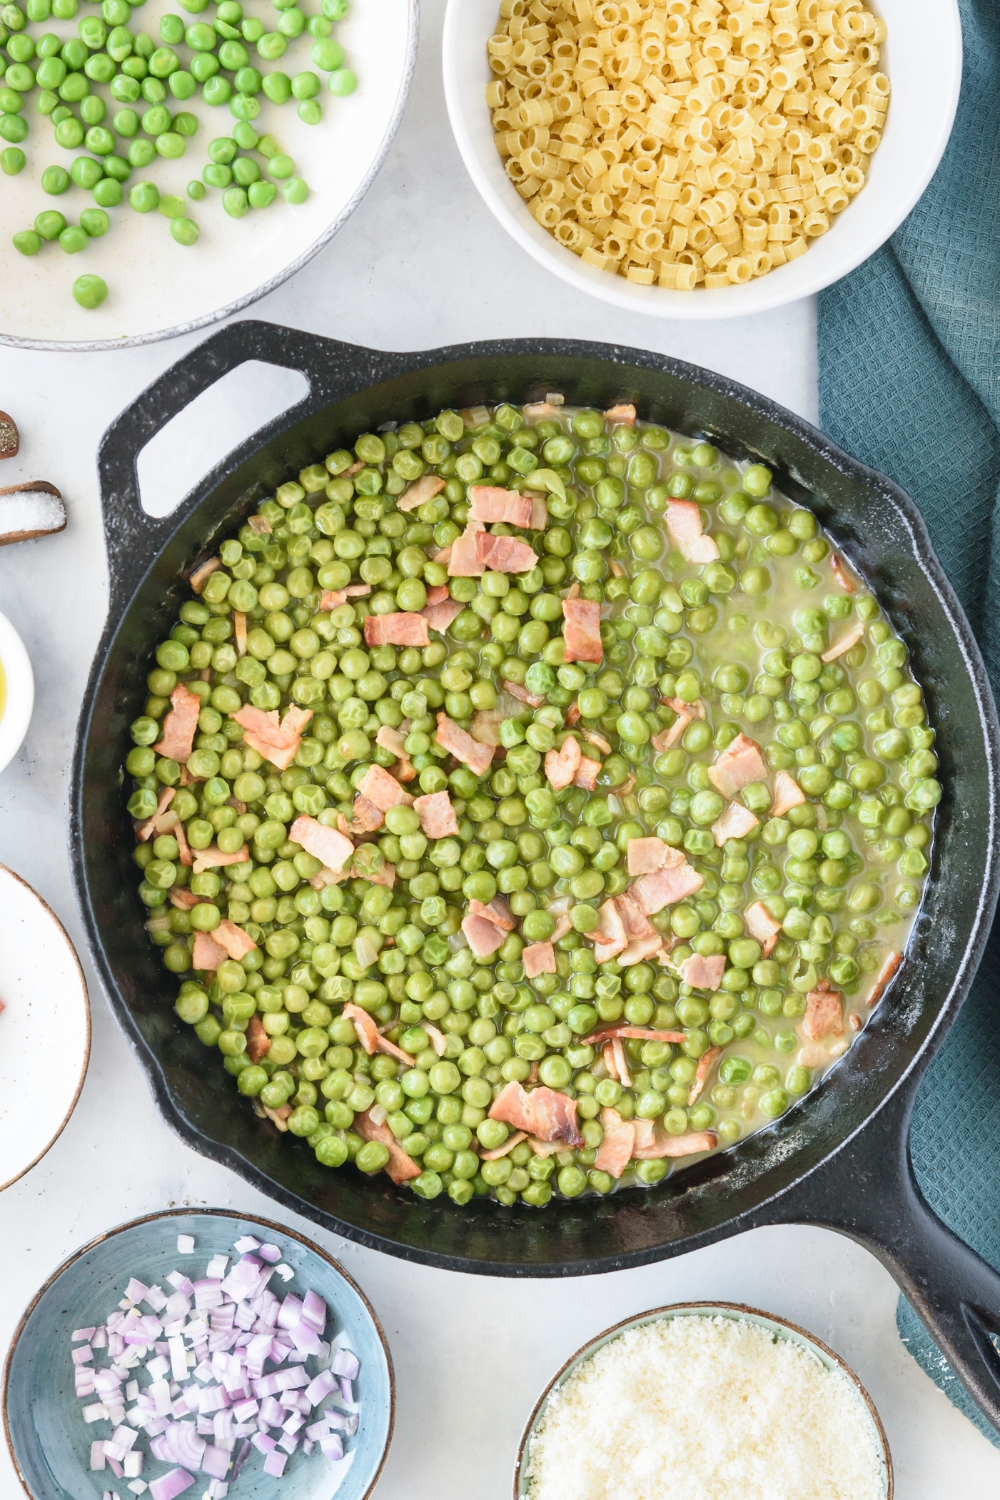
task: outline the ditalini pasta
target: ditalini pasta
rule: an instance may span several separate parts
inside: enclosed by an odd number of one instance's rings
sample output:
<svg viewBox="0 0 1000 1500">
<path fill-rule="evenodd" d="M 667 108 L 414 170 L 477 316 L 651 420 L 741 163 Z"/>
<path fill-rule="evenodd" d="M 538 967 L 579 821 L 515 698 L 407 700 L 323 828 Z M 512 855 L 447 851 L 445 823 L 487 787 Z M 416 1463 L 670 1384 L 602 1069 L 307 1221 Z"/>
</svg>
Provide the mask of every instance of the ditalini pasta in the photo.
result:
<svg viewBox="0 0 1000 1500">
<path fill-rule="evenodd" d="M 879 64 L 886 23 L 856 0 L 539 0 L 501 0 L 498 27 L 486 46 L 493 77 L 485 93 L 506 172 L 537 222 L 588 264 L 640 284 L 687 290 L 742 284 L 804 254 L 865 183 L 871 157 L 879 145 L 891 87 Z"/>
</svg>

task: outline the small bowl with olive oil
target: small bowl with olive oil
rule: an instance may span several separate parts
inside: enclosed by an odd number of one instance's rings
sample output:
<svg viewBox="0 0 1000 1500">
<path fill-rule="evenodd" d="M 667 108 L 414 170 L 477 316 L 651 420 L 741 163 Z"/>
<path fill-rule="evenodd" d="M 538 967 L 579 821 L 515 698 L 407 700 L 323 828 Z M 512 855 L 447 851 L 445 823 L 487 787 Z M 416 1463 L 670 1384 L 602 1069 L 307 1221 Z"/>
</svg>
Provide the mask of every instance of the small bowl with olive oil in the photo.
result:
<svg viewBox="0 0 1000 1500">
<path fill-rule="evenodd" d="M 4 615 L 0 614 L 0 773 L 4 770 L 20 749 L 28 729 L 34 705 L 34 679 L 30 660 L 20 637 L 12 624 Z"/>
</svg>

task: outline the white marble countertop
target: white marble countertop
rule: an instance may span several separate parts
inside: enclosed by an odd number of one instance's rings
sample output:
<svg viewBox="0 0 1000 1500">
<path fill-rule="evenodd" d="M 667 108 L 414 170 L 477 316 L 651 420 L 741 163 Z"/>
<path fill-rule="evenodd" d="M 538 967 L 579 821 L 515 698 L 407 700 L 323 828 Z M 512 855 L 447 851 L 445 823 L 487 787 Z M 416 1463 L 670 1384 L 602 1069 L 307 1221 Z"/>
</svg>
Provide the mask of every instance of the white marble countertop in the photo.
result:
<svg viewBox="0 0 1000 1500">
<path fill-rule="evenodd" d="M 980 1497 L 1000 1490 L 1000 1454 L 949 1403 L 903 1350 L 894 1327 L 896 1288 L 876 1260 L 837 1233 L 794 1227 L 759 1230 L 658 1265 L 593 1278 L 519 1282 L 450 1274 L 384 1256 L 290 1219 L 338 1256 L 373 1301 L 387 1332 L 396 1368 L 398 1400 L 396 1434 L 377 1493 L 382 1500 L 506 1500 L 519 1434 L 540 1390 L 566 1357 L 601 1329 L 644 1309 L 679 1300 L 732 1300 L 765 1308 L 807 1327 L 846 1358 L 867 1385 L 886 1425 L 895 1466 L 898 1500 L 938 1500 L 948 1492 Z M 78 943 L 90 983 L 94 1036 L 89 1074 L 73 1119 L 44 1161 L 0 1198 L 0 1354 L 34 1290 L 76 1246 L 116 1223 L 172 1204 L 204 1204 L 290 1218 L 238 1178 L 190 1151 L 161 1120 L 88 962 L 72 890 L 66 841 L 68 769 L 78 707 L 106 609 L 107 587 L 95 465 L 96 446 L 107 425 L 137 392 L 198 341 L 188 339 L 113 353 L 63 356 L 0 348 L 0 406 L 14 414 L 23 436 L 20 457 L 3 465 L 3 483 L 45 477 L 66 497 L 70 523 L 64 534 L 0 551 L 0 607 L 19 628 L 35 666 L 38 698 L 27 742 L 0 780 L 0 861 L 19 872 L 50 902 Z M 699 325 L 632 318 L 576 294 L 548 275 L 503 235 L 475 193 L 452 141 L 442 100 L 438 57 L 444 0 L 425 0 L 420 58 L 409 107 L 388 161 L 369 196 L 340 236 L 292 281 L 253 308 L 248 315 L 382 348 L 411 349 L 476 339 L 543 335 L 609 340 L 669 352 L 745 382 L 814 421 L 816 412 L 815 309 L 807 303 L 751 320 Z M 146 508 L 163 511 L 240 439 L 299 395 L 295 379 L 260 368 L 231 379 L 147 452 Z M 21 1494 L 4 1449 L 0 1456 L 0 1500 Z"/>
</svg>

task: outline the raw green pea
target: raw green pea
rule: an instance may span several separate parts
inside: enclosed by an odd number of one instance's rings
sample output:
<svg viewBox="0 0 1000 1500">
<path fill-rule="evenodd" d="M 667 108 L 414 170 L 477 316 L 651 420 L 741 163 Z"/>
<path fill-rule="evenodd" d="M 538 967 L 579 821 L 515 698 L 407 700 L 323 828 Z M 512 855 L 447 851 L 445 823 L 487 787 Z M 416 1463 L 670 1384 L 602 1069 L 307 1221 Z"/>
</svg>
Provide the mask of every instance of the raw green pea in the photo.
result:
<svg viewBox="0 0 1000 1500">
<path fill-rule="evenodd" d="M 302 122 L 311 125 L 316 125 L 322 122 L 322 110 L 319 104 L 314 100 L 308 100 L 298 104 L 297 113 Z"/>
<path fill-rule="evenodd" d="M 104 170 L 101 164 L 90 157 L 81 156 L 75 159 L 70 169 L 71 178 L 76 185 L 91 192 L 104 177 Z"/>
<path fill-rule="evenodd" d="M 237 146 L 244 150 L 252 150 L 258 146 L 259 138 L 249 121 L 241 120 L 234 125 L 232 134 Z"/>
<path fill-rule="evenodd" d="M 25 153 L 15 146 L 11 146 L 0 151 L 0 171 L 9 176 L 16 175 L 21 172 L 26 164 L 26 158 Z"/>
<path fill-rule="evenodd" d="M 175 131 L 168 131 L 158 136 L 155 143 L 157 153 L 167 159 L 177 159 L 183 156 L 186 150 L 186 143 L 183 136 Z"/>
<path fill-rule="evenodd" d="M 346 97 L 354 93 L 357 87 L 357 78 L 352 70 L 345 68 L 340 68 L 331 73 L 328 82 L 328 88 L 335 97 Z"/>
<path fill-rule="evenodd" d="M 0 115 L 0 138 L 15 144 L 25 139 L 28 133 L 28 123 L 18 114 L 11 114 L 5 113 Z"/>
<path fill-rule="evenodd" d="M 286 52 L 288 43 L 286 36 L 280 31 L 274 32 L 264 32 L 256 42 L 256 49 L 261 58 L 268 61 L 276 61 Z"/>
<path fill-rule="evenodd" d="M 238 120 L 245 121 L 251 121 L 259 115 L 260 107 L 259 101 L 254 97 L 242 94 L 235 94 L 229 101 L 231 114 Z"/>
<path fill-rule="evenodd" d="M 12 242 L 16 250 L 23 255 L 34 255 L 39 252 L 42 242 L 41 236 L 34 230 L 15 233 L 12 237 Z M 2 163 L 4 153 L 0 157 L 0 165 Z"/>
<path fill-rule="evenodd" d="M 250 205 L 246 191 L 240 186 L 231 186 L 224 191 L 222 200 L 224 209 L 231 217 L 242 218 L 248 211 Z"/>
<path fill-rule="evenodd" d="M 41 182 L 42 191 L 50 195 L 61 195 L 67 191 L 71 182 L 69 174 L 65 169 L 59 166 L 50 166 L 42 173 Z M 80 135 L 82 140 L 82 129 Z"/>
<path fill-rule="evenodd" d="M 129 192 L 129 203 L 134 210 L 140 213 L 148 213 L 157 208 L 160 198 L 158 188 L 152 182 L 142 182 L 134 185 Z"/>
<path fill-rule="evenodd" d="M 114 153 L 104 158 L 103 164 L 104 172 L 107 177 L 115 180 L 119 183 L 126 181 L 131 174 L 131 167 L 128 161 Z"/>
<path fill-rule="evenodd" d="M 260 209 L 268 207 L 275 199 L 277 195 L 277 187 L 272 183 L 257 181 L 251 184 L 247 190 L 248 200 L 251 208 Z"/>
<path fill-rule="evenodd" d="M 43 240 L 55 240 L 66 227 L 66 220 L 63 214 L 53 209 L 39 214 L 34 221 L 34 228 Z"/>
<path fill-rule="evenodd" d="M 317 68 L 326 73 L 333 73 L 342 67 L 344 56 L 343 50 L 338 43 L 329 38 L 314 42 L 310 52 L 311 59 Z"/>
<path fill-rule="evenodd" d="M 108 297 L 108 288 L 106 282 L 98 276 L 90 274 L 80 276 L 74 283 L 72 291 L 74 299 L 82 308 L 93 310 L 100 306 Z"/>
<path fill-rule="evenodd" d="M 196 178 L 188 183 L 186 190 L 187 196 L 196 201 L 202 200 L 206 195 L 206 189 L 204 184 Z"/>
<path fill-rule="evenodd" d="M 293 95 L 293 85 L 287 74 L 279 71 L 272 71 L 263 75 L 262 89 L 267 98 L 277 104 L 282 104 L 288 101 Z"/>
<path fill-rule="evenodd" d="M 130 142 L 126 154 L 129 165 L 134 168 L 141 170 L 150 166 L 156 160 L 156 149 L 154 143 L 147 139 L 135 139 Z"/>
<path fill-rule="evenodd" d="M 69 226 L 59 235 L 59 244 L 63 251 L 68 254 L 77 253 L 85 249 L 89 241 L 86 231 L 76 226 Z"/>
<path fill-rule="evenodd" d="M 202 88 L 202 99 L 211 106 L 219 106 L 229 101 L 232 94 L 232 86 L 227 79 L 218 76 L 214 76 L 207 79 Z"/>
</svg>

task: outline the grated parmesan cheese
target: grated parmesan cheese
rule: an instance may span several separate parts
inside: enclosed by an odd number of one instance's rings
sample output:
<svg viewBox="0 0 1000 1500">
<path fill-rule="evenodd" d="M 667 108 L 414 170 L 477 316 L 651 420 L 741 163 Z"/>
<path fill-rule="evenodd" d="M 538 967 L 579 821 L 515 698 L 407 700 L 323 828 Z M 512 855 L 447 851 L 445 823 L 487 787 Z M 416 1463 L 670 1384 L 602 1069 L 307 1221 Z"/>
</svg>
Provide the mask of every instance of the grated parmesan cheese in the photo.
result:
<svg viewBox="0 0 1000 1500">
<path fill-rule="evenodd" d="M 884 1500 L 878 1440 L 870 1415 L 850 1380 L 838 1371 L 829 1371 L 806 1349 L 745 1320 L 684 1314 L 623 1332 L 581 1365 L 549 1399 L 529 1446 L 526 1475 L 529 1500 L 736 1500 Z"/>
</svg>

